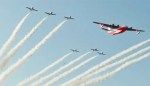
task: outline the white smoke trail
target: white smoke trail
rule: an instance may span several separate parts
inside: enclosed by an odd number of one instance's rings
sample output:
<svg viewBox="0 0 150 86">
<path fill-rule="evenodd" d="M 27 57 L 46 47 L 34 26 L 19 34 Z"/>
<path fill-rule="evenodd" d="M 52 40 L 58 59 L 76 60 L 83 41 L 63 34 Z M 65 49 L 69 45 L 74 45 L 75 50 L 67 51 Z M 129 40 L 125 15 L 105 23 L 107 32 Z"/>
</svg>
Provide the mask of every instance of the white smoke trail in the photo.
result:
<svg viewBox="0 0 150 86">
<path fill-rule="evenodd" d="M 52 84 L 64 77 L 73 71 L 79 68 L 87 63 L 97 57 L 98 56 L 94 56 L 82 62 L 76 66 L 67 71 L 66 71 L 63 73 L 57 76 L 55 76 L 55 78 L 51 80 L 48 81 L 50 82 L 48 82 L 43 86 L 52 86 Z"/>
<path fill-rule="evenodd" d="M 44 69 L 32 76 L 19 83 L 17 86 L 26 86 L 34 81 L 38 80 L 39 79 L 48 72 L 48 70 L 58 64 L 72 54 L 72 53 L 72 52 L 65 55 L 53 63 L 46 67 Z"/>
<path fill-rule="evenodd" d="M 16 63 L 11 66 L 5 71 L 0 75 L 0 84 L 6 79 L 15 71 L 21 67 L 24 63 L 28 61 L 35 52 L 43 45 L 47 42 L 49 38 L 53 36 L 53 34 L 57 32 L 60 28 L 67 20 L 62 21 L 59 25 L 58 25 L 50 32 L 49 32 L 47 36 L 46 36 L 33 48 L 28 52 L 26 52 L 28 53 L 24 55 L 23 58 L 19 59 Z"/>
<path fill-rule="evenodd" d="M 44 17 L 38 24 L 37 22 L 37 25 L 31 29 L 31 31 L 25 35 L 25 37 L 20 41 L 19 42 L 15 47 L 8 52 L 0 62 L 0 69 L 2 70 L 9 62 L 13 57 L 17 51 L 21 48 L 28 39 L 34 34 L 43 23 L 47 18 L 48 17 Z"/>
<path fill-rule="evenodd" d="M 53 78 L 58 74 L 59 74 L 63 71 L 66 71 L 70 69 L 76 65 L 76 64 L 80 63 L 82 59 L 86 56 L 92 52 L 88 52 L 80 56 L 74 60 L 70 62 L 66 65 L 62 67 L 50 74 L 44 77 L 43 77 L 37 81 L 32 84 L 32 86 L 38 86 L 44 82 Z"/>
<path fill-rule="evenodd" d="M 148 57 L 150 57 L 150 53 L 146 53 L 148 54 L 144 54 L 144 55 L 139 57 L 139 58 L 134 59 L 123 64 L 114 70 L 105 74 L 102 76 L 92 79 L 85 83 L 79 86 L 87 86 L 98 82 L 102 82 L 102 81 L 107 79 L 111 77 L 115 74 L 129 66 L 134 64 L 135 63 L 136 63 Z"/>
<path fill-rule="evenodd" d="M 7 53 L 10 49 L 12 45 L 16 39 L 16 37 L 18 33 L 19 32 L 21 27 L 25 21 L 31 13 L 30 12 L 24 16 L 15 28 L 14 30 L 8 39 L 4 44 L 0 50 L 0 58 L 2 58 L 6 53 L 7 55 Z"/>
<path fill-rule="evenodd" d="M 130 54 L 132 55 L 125 57 L 127 58 L 122 59 L 119 61 L 113 63 L 102 68 L 97 70 L 94 72 L 93 72 L 90 74 L 86 76 L 85 76 L 81 79 L 80 79 L 78 83 L 75 83 L 76 86 L 79 86 L 79 84 L 87 81 L 91 78 L 93 77 L 91 76 L 95 76 L 94 75 L 102 72 L 105 71 L 110 68 L 114 66 L 116 66 L 120 64 L 122 64 L 128 61 L 129 60 L 130 60 L 136 57 L 137 56 L 139 56 L 144 53 L 150 50 L 150 47 L 146 47 L 148 48 L 145 48 L 139 51 L 134 53 L 135 54 Z"/>
<path fill-rule="evenodd" d="M 133 50 L 137 49 L 149 43 L 150 41 L 150 39 L 147 40 L 142 42 L 127 49 L 113 56 L 108 59 L 107 59 L 101 63 L 93 67 L 82 74 L 81 74 L 78 76 L 68 81 L 61 86 L 67 86 L 67 85 L 71 86 L 71 83 L 78 81 L 80 78 L 85 76 L 91 73 L 96 70 L 101 68 L 109 64 L 111 64 L 111 62 L 116 60 L 117 58 L 122 57 L 122 56 L 131 52 L 133 52 Z"/>
</svg>

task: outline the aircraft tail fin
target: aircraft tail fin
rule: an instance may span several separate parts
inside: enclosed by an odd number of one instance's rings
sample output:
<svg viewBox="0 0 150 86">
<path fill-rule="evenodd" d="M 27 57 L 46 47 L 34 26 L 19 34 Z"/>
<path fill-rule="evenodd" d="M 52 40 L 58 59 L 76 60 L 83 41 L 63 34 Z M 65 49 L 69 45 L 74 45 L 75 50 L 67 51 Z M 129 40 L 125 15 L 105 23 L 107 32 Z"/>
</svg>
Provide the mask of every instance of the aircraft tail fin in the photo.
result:
<svg viewBox="0 0 150 86">
<path fill-rule="evenodd" d="M 140 32 L 139 30 L 136 34 L 138 34 L 136 35 L 140 34 Z"/>
<path fill-rule="evenodd" d="M 143 30 L 137 30 L 137 33 L 135 34 L 140 34 L 142 32 L 146 32 Z"/>
</svg>

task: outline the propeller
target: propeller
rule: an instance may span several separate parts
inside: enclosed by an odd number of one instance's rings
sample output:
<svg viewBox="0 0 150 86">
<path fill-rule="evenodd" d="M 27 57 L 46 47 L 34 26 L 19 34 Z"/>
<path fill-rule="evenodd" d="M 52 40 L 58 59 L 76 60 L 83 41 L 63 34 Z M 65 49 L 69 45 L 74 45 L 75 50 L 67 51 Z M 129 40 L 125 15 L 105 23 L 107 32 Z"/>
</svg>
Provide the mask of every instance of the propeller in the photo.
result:
<svg viewBox="0 0 150 86">
<path fill-rule="evenodd" d="M 115 26 L 113 23 L 112 26 Z"/>
</svg>

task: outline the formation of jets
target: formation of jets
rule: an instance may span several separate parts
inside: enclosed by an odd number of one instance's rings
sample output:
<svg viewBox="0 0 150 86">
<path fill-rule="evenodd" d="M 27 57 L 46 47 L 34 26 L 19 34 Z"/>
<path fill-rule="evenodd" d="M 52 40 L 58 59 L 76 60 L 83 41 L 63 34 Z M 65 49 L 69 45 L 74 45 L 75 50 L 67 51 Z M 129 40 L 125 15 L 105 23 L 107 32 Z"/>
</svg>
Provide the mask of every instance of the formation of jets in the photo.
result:
<svg viewBox="0 0 150 86">
<path fill-rule="evenodd" d="M 127 31 L 130 31 L 137 32 L 138 35 L 140 32 L 144 32 L 144 30 L 134 29 L 131 27 L 121 25 L 109 24 L 105 23 L 97 22 L 94 21 L 93 23 L 100 25 L 101 29 L 107 31 L 108 34 L 115 35 L 123 33 Z M 98 49 L 90 49 L 95 52 L 96 52 L 101 55 L 107 55 L 105 53 L 101 52 L 100 53 Z M 33 7 L 25 7 L 31 11 L 39 11 Z M 57 15 L 55 13 L 51 12 L 45 12 L 45 14 L 50 15 Z M 71 19 L 75 19 L 73 17 L 69 16 L 65 16 L 64 18 L 68 20 Z M 76 49 L 69 49 L 73 52 L 79 53 L 78 52 L 80 51 Z"/>
<path fill-rule="evenodd" d="M 108 31 L 106 32 L 112 35 L 114 35 L 126 32 L 127 31 L 132 31 L 137 32 L 138 35 L 140 32 L 144 32 L 144 30 L 134 29 L 131 27 L 120 25 L 109 24 L 98 22 L 92 22 L 99 25 L 100 25 L 103 30 Z"/>
<path fill-rule="evenodd" d="M 99 52 L 99 50 L 97 49 L 90 49 L 94 52 L 96 52 L 100 55 L 107 55 L 103 52 Z M 76 53 L 81 52 L 79 50 L 75 49 L 70 49 L 71 51 Z"/>
<path fill-rule="evenodd" d="M 140 32 L 144 32 L 144 30 L 134 29 L 131 27 L 126 26 L 122 25 L 109 24 L 105 23 L 97 22 L 94 21 L 93 23 L 100 25 L 102 29 L 103 30 L 107 31 L 108 34 L 115 35 L 123 33 L 127 31 L 137 32 L 138 35 Z M 39 11 L 33 7 L 25 7 L 31 11 Z M 45 14 L 50 15 L 57 15 L 55 13 L 51 12 L 45 12 Z M 65 16 L 64 18 L 68 20 L 71 19 L 75 19 L 73 17 L 69 16 Z"/>
<path fill-rule="evenodd" d="M 31 11 L 39 11 L 33 7 L 25 7 Z M 50 15 L 57 15 L 55 13 L 51 12 L 45 12 L 45 14 Z M 75 19 L 73 17 L 69 16 L 70 17 L 66 16 L 64 18 L 68 20 L 71 19 Z"/>
<path fill-rule="evenodd" d="M 96 52 L 100 55 L 107 55 L 103 53 L 105 52 L 99 52 L 99 49 L 95 48 L 97 49 L 90 49 L 94 52 Z"/>
</svg>

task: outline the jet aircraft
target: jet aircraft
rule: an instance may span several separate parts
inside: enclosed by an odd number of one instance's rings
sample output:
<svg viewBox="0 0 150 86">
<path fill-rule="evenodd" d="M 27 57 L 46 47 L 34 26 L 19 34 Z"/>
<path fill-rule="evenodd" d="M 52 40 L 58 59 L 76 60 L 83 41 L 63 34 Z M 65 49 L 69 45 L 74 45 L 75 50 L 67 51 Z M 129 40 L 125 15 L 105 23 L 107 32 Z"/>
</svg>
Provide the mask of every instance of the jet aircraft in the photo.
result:
<svg viewBox="0 0 150 86">
<path fill-rule="evenodd" d="M 50 15 L 57 15 L 52 12 L 45 12 L 45 14 Z"/>
<path fill-rule="evenodd" d="M 33 7 L 25 7 L 31 11 L 39 11 L 37 10 Z"/>
<path fill-rule="evenodd" d="M 76 49 L 69 49 L 73 52 L 77 52 L 75 53 L 80 52 Z"/>
<path fill-rule="evenodd" d="M 100 55 L 107 55 L 105 53 L 101 52 L 96 52 Z"/>
<path fill-rule="evenodd" d="M 97 49 L 90 49 L 93 51 L 100 51 Z"/>
<path fill-rule="evenodd" d="M 71 17 L 72 16 L 66 17 L 67 16 L 63 17 L 67 19 L 67 20 L 71 19 L 75 19 Z"/>
</svg>

